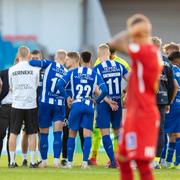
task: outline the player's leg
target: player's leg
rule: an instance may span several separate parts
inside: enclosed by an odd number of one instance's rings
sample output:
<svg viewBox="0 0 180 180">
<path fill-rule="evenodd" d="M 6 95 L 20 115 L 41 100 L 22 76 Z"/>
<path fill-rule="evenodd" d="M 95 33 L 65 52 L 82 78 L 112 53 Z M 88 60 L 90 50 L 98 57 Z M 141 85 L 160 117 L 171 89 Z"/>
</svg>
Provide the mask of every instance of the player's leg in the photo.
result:
<svg viewBox="0 0 180 180">
<path fill-rule="evenodd" d="M 15 162 L 15 158 L 16 144 L 17 136 L 20 132 L 22 125 L 24 117 L 24 110 L 23 110 L 12 108 L 11 115 L 10 130 L 9 147 L 10 157 L 10 161 L 9 168 L 14 168 L 16 167 Z"/>
<path fill-rule="evenodd" d="M 49 146 L 48 141 L 49 127 L 51 126 L 52 118 L 51 113 L 52 115 L 52 106 L 49 105 L 44 103 L 40 103 L 39 106 L 39 122 L 40 138 L 40 151 L 42 159 L 42 163 L 39 164 L 39 167 L 42 168 L 46 167 L 47 165 L 47 155 Z"/>
<path fill-rule="evenodd" d="M 82 168 L 85 168 L 85 170 L 88 166 L 88 161 L 90 153 L 90 152 L 92 145 L 92 132 L 93 128 L 94 112 L 94 108 L 92 107 L 90 107 L 86 105 L 84 105 L 84 108 L 85 112 L 83 116 L 81 124 L 81 128 L 83 128 L 84 141 L 83 148 L 83 159 Z"/>
<path fill-rule="evenodd" d="M 67 165 L 67 143 L 69 135 L 69 130 L 68 125 L 66 125 L 63 127 L 63 131 L 62 146 L 62 158 L 63 158 L 61 162 L 61 164 L 63 167 Z"/>
<path fill-rule="evenodd" d="M 166 167 L 166 156 L 167 152 L 168 140 L 168 135 L 166 134 L 164 134 L 164 142 L 162 151 L 160 160 L 160 164 L 162 167 Z"/>
<path fill-rule="evenodd" d="M 115 167 L 115 163 L 114 152 L 111 138 L 110 137 L 110 110 L 109 106 L 106 103 L 102 103 L 97 106 L 97 127 L 100 128 L 102 136 L 102 140 L 104 148 L 108 156 L 110 161 L 111 161 L 111 165 L 108 167 Z"/>
<path fill-rule="evenodd" d="M 164 130 L 165 114 L 165 107 L 167 106 L 163 105 L 158 105 L 158 107 L 160 114 L 160 124 L 158 138 L 157 149 L 156 156 L 153 162 L 153 168 L 156 169 L 160 169 L 160 158 L 162 153 L 163 145 L 165 140 L 164 139 Z"/>
<path fill-rule="evenodd" d="M 176 153 L 175 158 L 175 168 L 180 170 L 180 113 L 178 112 L 176 116 L 176 121 L 173 123 L 177 123 L 176 124 L 174 132 L 176 133 L 176 142 L 175 149 Z"/>
<path fill-rule="evenodd" d="M 8 126 L 7 119 L 5 118 L 6 114 L 4 114 L 4 112 L 3 107 L 0 107 L 0 157 L 1 155 L 1 154 L 3 146 L 3 141 L 6 135 L 6 131 Z"/>
<path fill-rule="evenodd" d="M 116 159 L 119 165 L 120 179 L 123 180 L 133 180 L 133 173 L 130 163 L 130 161 L 126 158 L 127 154 L 126 156 L 126 152 L 125 137 L 124 139 L 125 135 L 123 134 L 121 134 L 121 141 L 120 139 L 116 155 Z M 124 130 L 122 132 L 126 133 L 124 131 Z"/>
<path fill-rule="evenodd" d="M 80 128 L 79 131 L 79 135 L 81 144 L 81 148 L 83 152 L 84 139 L 83 130 L 83 128 Z"/>
<path fill-rule="evenodd" d="M 92 138 L 92 143 L 91 158 L 89 160 L 89 165 L 97 165 L 97 156 L 100 148 L 102 136 L 101 135 L 100 129 L 98 128 L 94 128 Z"/>
<path fill-rule="evenodd" d="M 36 168 L 37 167 L 35 159 L 36 151 L 36 137 L 38 130 L 38 119 L 37 121 L 38 113 L 36 107 L 35 109 L 25 110 L 25 115 L 24 119 L 25 123 L 26 133 L 28 136 L 29 144 L 28 142 L 29 147 L 30 157 L 30 166 L 28 167 L 32 168 Z"/>
<path fill-rule="evenodd" d="M 176 169 L 180 169 L 180 133 L 177 133 L 176 136 L 176 144 L 175 148 L 176 152 L 175 161 L 176 159 L 175 163 L 175 167 Z"/>
<path fill-rule="evenodd" d="M 169 142 L 167 150 L 167 155 L 166 160 L 167 164 L 166 162 L 167 165 L 167 168 L 173 168 L 174 166 L 172 162 L 173 162 L 173 158 L 175 150 L 176 140 L 176 135 L 172 133 L 167 135 L 169 136 Z"/>
<path fill-rule="evenodd" d="M 122 119 L 122 113 L 121 102 L 118 102 L 119 109 L 116 111 L 111 112 L 111 120 L 114 136 L 114 144 L 113 142 L 114 146 L 114 151 L 116 152 L 118 147 L 119 131 Z"/>
<path fill-rule="evenodd" d="M 25 166 L 23 167 L 27 166 L 27 158 L 28 144 L 28 135 L 27 135 L 24 127 L 23 126 L 23 131 L 21 143 L 22 157 L 22 166 Z"/>
<path fill-rule="evenodd" d="M 172 163 L 173 157 L 175 150 L 176 135 L 174 134 L 173 134 L 176 124 L 177 123 L 171 123 L 174 122 L 176 119 L 176 114 L 175 112 L 170 110 L 170 111 L 167 115 L 166 113 L 164 128 L 165 133 L 169 134 L 168 135 L 169 142 L 168 145 L 167 149 L 166 164 L 167 168 L 171 168 L 174 167 L 174 164 Z"/>
<path fill-rule="evenodd" d="M 53 132 L 54 138 L 53 144 L 54 158 L 54 166 L 55 168 L 59 168 L 60 166 L 60 162 L 59 164 L 60 158 L 60 156 L 62 148 L 62 133 L 64 124 L 65 114 L 65 106 L 61 105 L 63 106 L 56 106 L 54 109 L 54 118 L 53 116 L 54 128 Z"/>
<path fill-rule="evenodd" d="M 77 133 L 77 132 L 80 128 L 80 124 L 82 116 L 82 107 L 81 103 L 76 103 L 72 105 L 69 118 L 69 135 L 67 145 L 68 158 L 68 162 L 66 167 L 68 168 L 72 168 L 73 159 L 75 148 L 75 140 Z"/>
<path fill-rule="evenodd" d="M 66 116 L 63 129 L 63 133 L 62 144 L 62 158 L 63 158 L 61 162 L 61 166 L 64 167 L 67 165 L 67 143 L 69 135 L 68 121 L 70 109 L 69 110 L 67 103 L 66 106 Z"/>
<path fill-rule="evenodd" d="M 140 177 L 141 180 L 152 180 L 154 179 L 153 172 L 151 166 L 151 162 L 142 160 L 136 160 L 137 167 L 139 171 Z"/>
</svg>

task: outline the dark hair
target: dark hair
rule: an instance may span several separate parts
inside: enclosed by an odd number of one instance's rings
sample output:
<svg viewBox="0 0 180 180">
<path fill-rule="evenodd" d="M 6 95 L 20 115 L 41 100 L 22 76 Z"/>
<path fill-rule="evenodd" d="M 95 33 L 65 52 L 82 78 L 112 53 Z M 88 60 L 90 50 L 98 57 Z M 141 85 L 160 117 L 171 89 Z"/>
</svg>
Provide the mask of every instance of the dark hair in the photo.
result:
<svg viewBox="0 0 180 180">
<path fill-rule="evenodd" d="M 174 51 L 176 52 L 172 52 L 168 57 L 169 60 L 172 61 L 176 60 L 178 57 L 180 60 L 180 52 L 178 51 Z"/>
<path fill-rule="evenodd" d="M 34 55 L 41 54 L 41 51 L 37 50 L 34 50 L 30 53 Z"/>
<path fill-rule="evenodd" d="M 113 54 L 117 51 L 115 49 L 111 47 L 109 43 L 105 43 L 109 46 L 110 53 Z"/>
<path fill-rule="evenodd" d="M 87 51 L 83 51 L 81 54 L 81 57 L 84 63 L 89 63 L 91 59 L 91 56 L 92 58 L 91 52 Z"/>
</svg>

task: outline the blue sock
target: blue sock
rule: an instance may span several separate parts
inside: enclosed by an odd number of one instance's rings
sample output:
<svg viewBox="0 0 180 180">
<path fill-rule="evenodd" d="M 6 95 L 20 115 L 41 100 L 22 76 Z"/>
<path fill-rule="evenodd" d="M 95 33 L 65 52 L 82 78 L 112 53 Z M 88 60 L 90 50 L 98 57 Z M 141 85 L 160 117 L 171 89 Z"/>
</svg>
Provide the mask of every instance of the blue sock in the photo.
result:
<svg viewBox="0 0 180 180">
<path fill-rule="evenodd" d="M 58 131 L 53 133 L 54 135 L 53 149 L 54 153 L 54 158 L 55 158 L 59 159 L 60 157 L 62 145 L 61 134 L 62 136 L 62 131 Z"/>
<path fill-rule="evenodd" d="M 88 161 L 89 156 L 92 144 L 92 137 L 84 137 L 83 152 L 83 161 Z"/>
<path fill-rule="evenodd" d="M 179 165 L 180 165 L 180 138 L 176 138 L 176 164 Z"/>
<path fill-rule="evenodd" d="M 110 160 L 112 165 L 116 165 L 115 164 L 114 152 L 112 142 L 110 136 L 111 135 L 106 135 L 102 137 L 102 141 L 103 141 L 104 148 Z"/>
<path fill-rule="evenodd" d="M 40 151 L 42 159 L 42 160 L 46 160 L 47 159 L 48 147 L 48 134 L 46 133 L 40 133 Z"/>
<path fill-rule="evenodd" d="M 168 151 L 166 161 L 168 162 L 172 162 L 173 157 L 175 149 L 175 143 L 173 142 L 169 142 L 168 149 Z"/>
<path fill-rule="evenodd" d="M 73 158 L 75 147 L 75 138 L 71 137 L 68 138 L 67 146 L 68 160 L 70 162 L 74 161 L 73 160 Z"/>
<path fill-rule="evenodd" d="M 167 134 L 165 134 L 163 147 L 161 157 L 161 159 L 165 159 L 166 157 L 167 149 L 168 141 Z"/>
</svg>

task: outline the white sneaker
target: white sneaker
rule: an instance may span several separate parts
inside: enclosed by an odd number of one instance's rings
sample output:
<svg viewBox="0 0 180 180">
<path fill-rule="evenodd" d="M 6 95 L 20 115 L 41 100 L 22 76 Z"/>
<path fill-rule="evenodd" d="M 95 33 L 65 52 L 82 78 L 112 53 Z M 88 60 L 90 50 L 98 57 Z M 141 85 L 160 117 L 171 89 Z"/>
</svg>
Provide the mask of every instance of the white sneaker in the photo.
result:
<svg viewBox="0 0 180 180">
<path fill-rule="evenodd" d="M 60 164 L 58 163 L 54 163 L 53 167 L 56 168 L 60 168 Z"/>
<path fill-rule="evenodd" d="M 161 159 L 160 162 L 161 169 L 162 167 L 163 169 L 168 167 L 167 166 L 165 159 Z"/>
<path fill-rule="evenodd" d="M 72 169 L 73 165 L 72 167 L 72 162 L 67 162 L 67 164 L 64 168 L 68 169 Z"/>
<path fill-rule="evenodd" d="M 46 161 L 42 161 L 38 166 L 40 168 L 46 168 L 47 166 L 47 162 Z"/>
<path fill-rule="evenodd" d="M 84 161 L 83 162 L 81 166 L 81 169 L 89 169 L 88 162 Z"/>
</svg>

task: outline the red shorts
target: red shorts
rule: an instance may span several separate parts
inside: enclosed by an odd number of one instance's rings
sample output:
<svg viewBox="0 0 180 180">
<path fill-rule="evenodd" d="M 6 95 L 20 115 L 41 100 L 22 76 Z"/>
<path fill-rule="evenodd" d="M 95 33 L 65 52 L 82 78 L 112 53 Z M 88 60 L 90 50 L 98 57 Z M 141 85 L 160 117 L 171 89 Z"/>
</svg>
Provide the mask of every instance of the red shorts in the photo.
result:
<svg viewBox="0 0 180 180">
<path fill-rule="evenodd" d="M 118 150 L 119 155 L 125 157 L 129 160 L 146 160 L 150 161 L 155 157 L 156 151 L 157 142 L 159 127 L 159 123 L 160 121 L 156 119 L 156 120 L 153 119 L 133 120 L 126 118 L 124 122 L 123 123 L 120 133 L 119 149 Z"/>
</svg>

